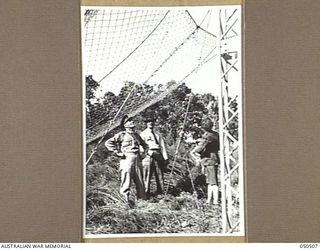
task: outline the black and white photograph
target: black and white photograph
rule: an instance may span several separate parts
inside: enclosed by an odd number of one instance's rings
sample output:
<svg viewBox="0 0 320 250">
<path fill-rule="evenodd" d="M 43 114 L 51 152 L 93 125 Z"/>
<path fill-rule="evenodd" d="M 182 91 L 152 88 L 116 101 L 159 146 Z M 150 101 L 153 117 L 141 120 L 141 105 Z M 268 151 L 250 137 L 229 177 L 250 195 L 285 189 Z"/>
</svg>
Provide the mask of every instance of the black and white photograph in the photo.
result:
<svg viewBox="0 0 320 250">
<path fill-rule="evenodd" d="M 244 195 L 242 66 L 241 35 L 242 29 L 240 5 L 216 6 L 151 7 L 81 6 L 81 15 L 83 123 L 83 238 L 189 236 L 244 236 Z"/>
</svg>

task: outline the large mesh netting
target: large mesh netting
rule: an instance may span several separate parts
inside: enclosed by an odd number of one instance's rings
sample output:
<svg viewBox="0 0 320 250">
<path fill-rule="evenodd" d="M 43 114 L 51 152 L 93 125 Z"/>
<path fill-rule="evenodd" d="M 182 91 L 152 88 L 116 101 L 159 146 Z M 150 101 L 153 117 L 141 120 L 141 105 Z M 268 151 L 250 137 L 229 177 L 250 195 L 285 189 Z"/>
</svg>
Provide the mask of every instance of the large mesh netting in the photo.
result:
<svg viewBox="0 0 320 250">
<path fill-rule="evenodd" d="M 83 55 L 84 59 L 83 64 L 87 92 L 90 86 L 95 90 L 91 95 L 87 93 L 86 110 L 86 142 L 90 143 L 102 137 L 106 133 L 117 126 L 124 113 L 133 116 L 162 99 L 200 69 L 206 63 L 216 55 L 216 37 L 201 27 L 201 23 L 196 23 L 188 11 L 184 10 L 144 9 L 103 9 L 85 9 L 83 19 Z"/>
</svg>

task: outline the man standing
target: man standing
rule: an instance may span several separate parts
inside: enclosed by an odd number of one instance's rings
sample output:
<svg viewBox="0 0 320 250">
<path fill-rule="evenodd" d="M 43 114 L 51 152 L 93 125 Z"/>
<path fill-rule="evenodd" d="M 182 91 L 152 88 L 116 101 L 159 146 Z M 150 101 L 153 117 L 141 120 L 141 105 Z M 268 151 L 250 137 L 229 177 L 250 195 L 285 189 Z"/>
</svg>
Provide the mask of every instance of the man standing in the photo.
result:
<svg viewBox="0 0 320 250">
<path fill-rule="evenodd" d="M 140 135 L 143 140 L 148 144 L 149 149 L 146 156 L 142 162 L 143 166 L 144 180 L 145 190 L 148 197 L 150 194 L 150 182 L 154 173 L 157 187 L 157 193 L 160 194 L 164 191 L 164 179 L 163 174 L 165 170 L 166 172 L 166 168 L 168 161 L 168 157 L 166 149 L 163 138 L 159 132 L 154 131 L 155 119 L 151 117 L 144 119 L 147 127 Z"/>
<path fill-rule="evenodd" d="M 145 189 L 143 179 L 141 156 L 140 154 L 144 153 L 147 149 L 147 145 L 135 131 L 135 125 L 132 118 L 127 117 L 129 116 L 124 116 L 121 122 L 121 126 L 126 130 L 116 134 L 116 135 L 106 141 L 105 145 L 108 150 L 112 152 L 115 152 L 118 157 L 120 157 L 120 176 L 121 180 L 120 187 L 120 193 L 125 196 L 126 201 L 130 204 L 129 200 L 130 192 L 131 180 L 133 180 L 135 184 L 137 192 L 137 199 L 146 199 Z"/>
<path fill-rule="evenodd" d="M 212 130 L 213 125 L 212 121 L 208 119 L 202 123 L 201 127 L 203 134 L 199 141 L 198 145 L 191 151 L 191 155 L 193 159 L 198 159 L 201 166 L 201 173 L 206 175 L 206 181 L 208 185 L 208 196 L 207 203 L 210 203 L 213 197 L 213 204 L 218 204 L 218 199 L 219 193 L 217 173 L 218 173 L 218 164 L 220 163 L 218 151 L 219 151 L 219 133 Z"/>
</svg>

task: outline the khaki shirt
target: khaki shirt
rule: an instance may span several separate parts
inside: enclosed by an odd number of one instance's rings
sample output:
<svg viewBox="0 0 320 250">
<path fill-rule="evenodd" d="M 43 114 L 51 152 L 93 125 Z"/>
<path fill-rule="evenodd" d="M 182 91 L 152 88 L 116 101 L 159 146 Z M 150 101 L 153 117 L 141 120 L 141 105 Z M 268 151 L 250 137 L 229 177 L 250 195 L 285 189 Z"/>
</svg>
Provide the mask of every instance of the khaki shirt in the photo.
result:
<svg viewBox="0 0 320 250">
<path fill-rule="evenodd" d="M 148 149 L 148 146 L 141 138 L 138 133 L 129 133 L 125 131 L 123 131 L 119 133 L 107 140 L 105 143 L 106 148 L 110 151 L 115 152 L 121 152 L 125 154 L 128 153 L 140 153 L 140 152 Z"/>
</svg>

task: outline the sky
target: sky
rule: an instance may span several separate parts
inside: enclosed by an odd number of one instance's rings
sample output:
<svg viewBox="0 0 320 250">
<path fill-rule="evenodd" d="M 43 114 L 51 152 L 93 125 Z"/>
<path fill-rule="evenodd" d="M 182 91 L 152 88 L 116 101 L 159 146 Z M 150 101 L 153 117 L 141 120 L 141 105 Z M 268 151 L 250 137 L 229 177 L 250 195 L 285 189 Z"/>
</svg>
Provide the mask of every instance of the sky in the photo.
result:
<svg viewBox="0 0 320 250">
<path fill-rule="evenodd" d="M 219 48 L 217 46 L 216 57 L 201 67 L 200 70 L 193 74 L 185 80 L 187 86 L 191 88 L 195 93 L 210 93 L 217 96 L 221 94 L 220 88 L 221 82 L 220 71 L 220 67 Z M 218 38 L 219 36 L 219 11 L 221 8 L 221 6 L 202 7 L 185 7 L 182 9 L 187 9 L 191 15 L 198 25 L 203 21 L 201 27 L 206 30 L 213 34 L 217 37 L 217 44 L 219 44 Z M 241 88 L 241 72 L 240 68 L 238 73 L 230 71 L 229 75 L 230 79 L 233 79 L 232 85 L 230 85 L 230 95 L 239 95 Z M 237 41 L 238 48 L 241 48 L 241 43 L 240 45 L 241 38 L 239 37 Z M 227 8 L 234 9 L 236 6 L 223 6 L 223 8 Z M 238 28 L 240 30 L 240 22 Z M 176 8 L 169 8 L 172 9 L 178 9 Z M 100 92 L 104 92 L 104 90 Z"/>
<path fill-rule="evenodd" d="M 216 58 L 212 60 L 202 67 L 198 73 L 191 79 L 188 85 L 190 87 L 197 93 L 208 93 L 208 89 L 213 91 L 211 93 L 217 96 L 220 95 L 220 86 L 221 82 L 220 71 L 220 67 L 219 52 L 217 49 L 217 54 Z M 205 17 L 209 9 L 211 12 L 211 16 L 206 18 L 201 27 L 206 30 L 218 37 L 219 37 L 219 17 L 218 12 L 221 7 L 212 7 L 208 8 L 204 7 L 194 7 L 189 9 L 189 11 L 192 16 L 199 25 Z M 230 74 L 234 77 L 235 82 L 235 86 L 231 86 L 230 95 L 234 96 L 239 94 L 241 90 L 241 74 L 234 74 L 230 70 Z M 240 44 L 240 36 L 239 39 L 239 47 L 241 47 Z M 199 82 L 203 84 L 196 84 Z"/>
</svg>

